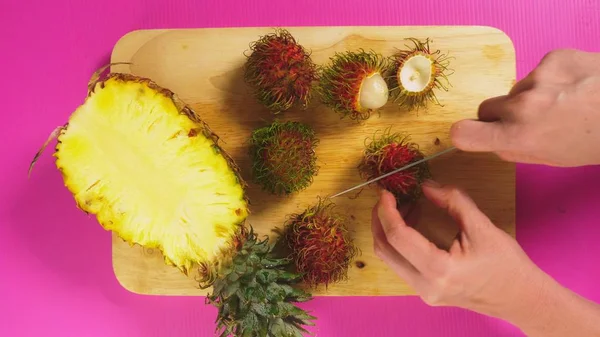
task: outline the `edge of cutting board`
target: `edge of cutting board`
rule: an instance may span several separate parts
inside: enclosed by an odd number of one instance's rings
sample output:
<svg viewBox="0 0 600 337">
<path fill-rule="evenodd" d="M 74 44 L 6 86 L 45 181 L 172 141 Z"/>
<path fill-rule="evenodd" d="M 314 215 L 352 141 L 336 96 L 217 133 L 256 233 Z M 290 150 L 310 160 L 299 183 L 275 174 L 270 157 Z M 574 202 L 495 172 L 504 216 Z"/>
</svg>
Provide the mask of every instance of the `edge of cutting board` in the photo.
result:
<svg viewBox="0 0 600 337">
<path fill-rule="evenodd" d="M 138 265 L 133 268 L 120 258 L 119 249 L 123 249 L 124 242 L 112 234 L 112 252 L 114 273 L 119 283 L 130 292 L 146 295 L 175 295 L 204 296 L 210 289 L 201 290 L 194 289 L 187 277 L 176 281 L 162 282 L 161 277 L 174 277 L 172 267 L 160 266 L 162 259 L 156 251 L 142 248 L 138 246 L 131 247 L 128 259 L 135 258 Z M 492 90 L 493 95 L 504 94 L 516 80 L 516 64 L 514 44 L 508 35 L 498 28 L 487 26 L 450 26 L 289 26 L 281 27 L 291 30 L 293 35 L 295 31 L 324 29 L 342 32 L 349 31 L 359 34 L 365 31 L 382 30 L 401 30 L 405 33 L 426 31 L 437 32 L 437 35 L 460 36 L 457 41 L 474 39 L 464 32 L 472 29 L 479 34 L 501 34 L 505 40 L 502 51 L 504 60 L 496 62 L 510 62 L 510 72 L 501 76 L 503 81 L 497 84 L 505 90 Z M 273 27 L 231 27 L 135 30 L 127 33 L 120 38 L 114 46 L 110 62 L 125 61 L 123 55 L 132 56 L 150 41 L 164 33 L 179 32 L 193 34 L 200 31 L 221 31 L 226 34 L 242 31 L 252 31 L 254 36 L 270 31 Z M 322 289 L 312 291 L 315 296 L 370 296 L 415 295 L 414 291 L 382 264 L 375 263 L 380 270 L 369 269 L 372 274 L 383 273 L 377 276 L 380 287 L 366 292 L 345 284 L 331 287 L 326 291 Z M 487 165 L 498 165 L 505 176 L 501 180 L 505 183 L 502 187 L 505 193 L 511 193 L 510 198 L 506 197 L 505 202 L 501 207 L 506 214 L 501 215 L 510 222 L 504 229 L 512 236 L 516 236 L 515 215 L 515 164 L 502 162 L 482 154 L 463 154 L 459 164 L 468 169 L 469 161 L 475 158 L 486 161 Z M 190 93 L 181 93 L 177 88 L 169 87 L 194 107 L 198 105 Z M 162 269 L 151 277 L 141 272 L 135 272 L 135 268 L 155 268 Z M 371 249 L 366 252 L 363 246 L 362 256 L 368 255 L 362 260 L 369 261 L 375 259 Z M 299 41 L 310 49 L 311 44 L 305 37 Z M 113 66 L 113 71 L 124 71 L 121 66 Z M 451 91 L 445 100 L 453 100 Z M 390 283 L 403 283 L 399 286 L 389 286 Z M 487 52 L 492 53 L 496 52 L 492 46 Z M 480 45 L 485 45 L 487 41 L 482 38 Z M 305 199 L 294 203 L 306 204 Z M 352 266 L 351 273 L 356 271 L 357 267 Z M 346 183 L 349 187 L 357 181 Z M 362 199 L 370 192 L 363 192 Z M 226 142 L 229 137 L 223 136 Z M 439 109 L 433 106 L 432 110 Z M 199 115 L 204 115 L 201 110 Z M 459 118 L 465 118 L 464 114 Z"/>
</svg>

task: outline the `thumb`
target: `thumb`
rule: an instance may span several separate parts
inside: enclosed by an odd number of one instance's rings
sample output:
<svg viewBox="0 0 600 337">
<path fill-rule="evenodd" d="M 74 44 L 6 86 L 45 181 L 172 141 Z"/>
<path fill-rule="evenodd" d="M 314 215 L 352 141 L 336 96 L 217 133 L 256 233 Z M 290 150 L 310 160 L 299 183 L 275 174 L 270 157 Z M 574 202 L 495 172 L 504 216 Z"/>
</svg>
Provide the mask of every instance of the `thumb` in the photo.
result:
<svg viewBox="0 0 600 337">
<path fill-rule="evenodd" d="M 503 150 L 507 142 L 504 124 L 498 121 L 494 122 L 486 122 L 475 120 L 463 120 L 453 124 L 450 131 L 450 137 L 454 146 L 463 151 L 476 152 L 494 152 Z"/>
</svg>

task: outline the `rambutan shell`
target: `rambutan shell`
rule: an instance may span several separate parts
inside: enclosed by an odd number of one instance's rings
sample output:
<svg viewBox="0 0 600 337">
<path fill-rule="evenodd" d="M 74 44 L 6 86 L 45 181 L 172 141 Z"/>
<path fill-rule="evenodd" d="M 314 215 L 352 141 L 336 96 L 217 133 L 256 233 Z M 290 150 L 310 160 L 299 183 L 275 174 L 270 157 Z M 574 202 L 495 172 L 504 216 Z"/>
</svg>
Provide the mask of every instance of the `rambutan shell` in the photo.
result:
<svg viewBox="0 0 600 337">
<path fill-rule="evenodd" d="M 385 80 L 389 68 L 388 59 L 372 51 L 368 52 L 360 50 L 358 51 L 349 51 L 342 53 L 337 53 L 330 58 L 330 63 L 322 68 L 318 88 L 322 102 L 343 118 L 347 117 L 353 120 L 365 120 L 369 118 L 372 112 L 383 106 L 389 100 L 389 89 Z"/>
<path fill-rule="evenodd" d="M 302 274 L 304 283 L 311 287 L 317 287 L 321 285 L 328 286 L 346 279 L 348 270 L 352 261 L 360 252 L 354 243 L 347 226 L 347 219 L 332 210 L 333 203 L 320 201 L 315 205 L 310 207 L 301 213 L 290 215 L 284 226 L 284 229 L 280 237 L 280 244 L 285 246 L 289 257 L 293 260 L 297 272 Z"/>
<path fill-rule="evenodd" d="M 249 151 L 252 162 L 252 172 L 254 181 L 271 193 L 280 195 L 294 193 L 302 190 L 312 184 L 314 176 L 318 174 L 318 169 L 316 151 L 319 141 L 313 129 L 308 125 L 298 122 L 282 122 L 276 121 L 271 124 L 254 130 L 251 135 Z"/>
<path fill-rule="evenodd" d="M 303 109 L 310 103 L 313 83 L 318 77 L 317 67 L 312 60 L 309 52 L 297 42 L 290 32 L 284 29 L 278 29 L 273 33 L 264 35 L 250 45 L 250 55 L 248 55 L 244 70 L 244 79 L 254 92 L 254 97 L 270 111 L 275 114 L 287 111 L 295 105 L 300 105 Z"/>
<path fill-rule="evenodd" d="M 392 134 L 386 133 L 378 138 L 374 137 L 371 143 L 367 145 L 361 162 L 358 167 L 359 172 L 365 181 L 375 178 L 416 161 L 425 157 L 419 149 L 418 144 L 411 142 L 408 136 L 397 133 Z M 427 163 L 426 162 L 405 170 L 379 180 L 376 184 L 381 188 L 386 189 L 394 195 L 399 203 L 410 202 L 416 201 L 421 195 L 421 184 L 427 179 L 432 177 Z"/>
</svg>

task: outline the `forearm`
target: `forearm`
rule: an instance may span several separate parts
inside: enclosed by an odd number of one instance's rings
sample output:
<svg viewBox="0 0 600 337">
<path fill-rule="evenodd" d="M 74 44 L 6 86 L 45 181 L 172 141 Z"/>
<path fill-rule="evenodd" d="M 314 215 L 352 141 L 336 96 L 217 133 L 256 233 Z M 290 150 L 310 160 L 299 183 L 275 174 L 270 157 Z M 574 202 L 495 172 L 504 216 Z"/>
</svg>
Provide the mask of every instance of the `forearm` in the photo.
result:
<svg viewBox="0 0 600 337">
<path fill-rule="evenodd" d="M 528 295 L 524 295 L 519 307 L 512 312 L 506 314 L 506 319 L 519 328 L 529 337 L 600 336 L 600 305 L 592 302 L 563 287 L 547 276 L 540 284 L 532 284 L 531 290 Z"/>
</svg>

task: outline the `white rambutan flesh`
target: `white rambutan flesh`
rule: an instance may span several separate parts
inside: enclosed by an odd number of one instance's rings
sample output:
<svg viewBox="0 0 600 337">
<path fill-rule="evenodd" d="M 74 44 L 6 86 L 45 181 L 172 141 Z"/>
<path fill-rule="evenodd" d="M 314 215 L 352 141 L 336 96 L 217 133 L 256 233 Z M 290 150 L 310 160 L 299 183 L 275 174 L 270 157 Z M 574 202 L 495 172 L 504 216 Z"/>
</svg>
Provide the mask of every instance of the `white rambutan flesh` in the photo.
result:
<svg viewBox="0 0 600 337">
<path fill-rule="evenodd" d="M 420 92 L 426 89 L 434 79 L 433 76 L 433 61 L 429 58 L 423 55 L 415 55 L 404 62 L 404 63 L 398 74 L 398 80 L 407 92 Z"/>
<path fill-rule="evenodd" d="M 379 72 L 377 72 L 365 77 L 361 85 L 359 96 L 359 103 L 362 108 L 367 109 L 379 109 L 387 103 L 389 96 L 389 92 L 387 83 Z"/>
</svg>

